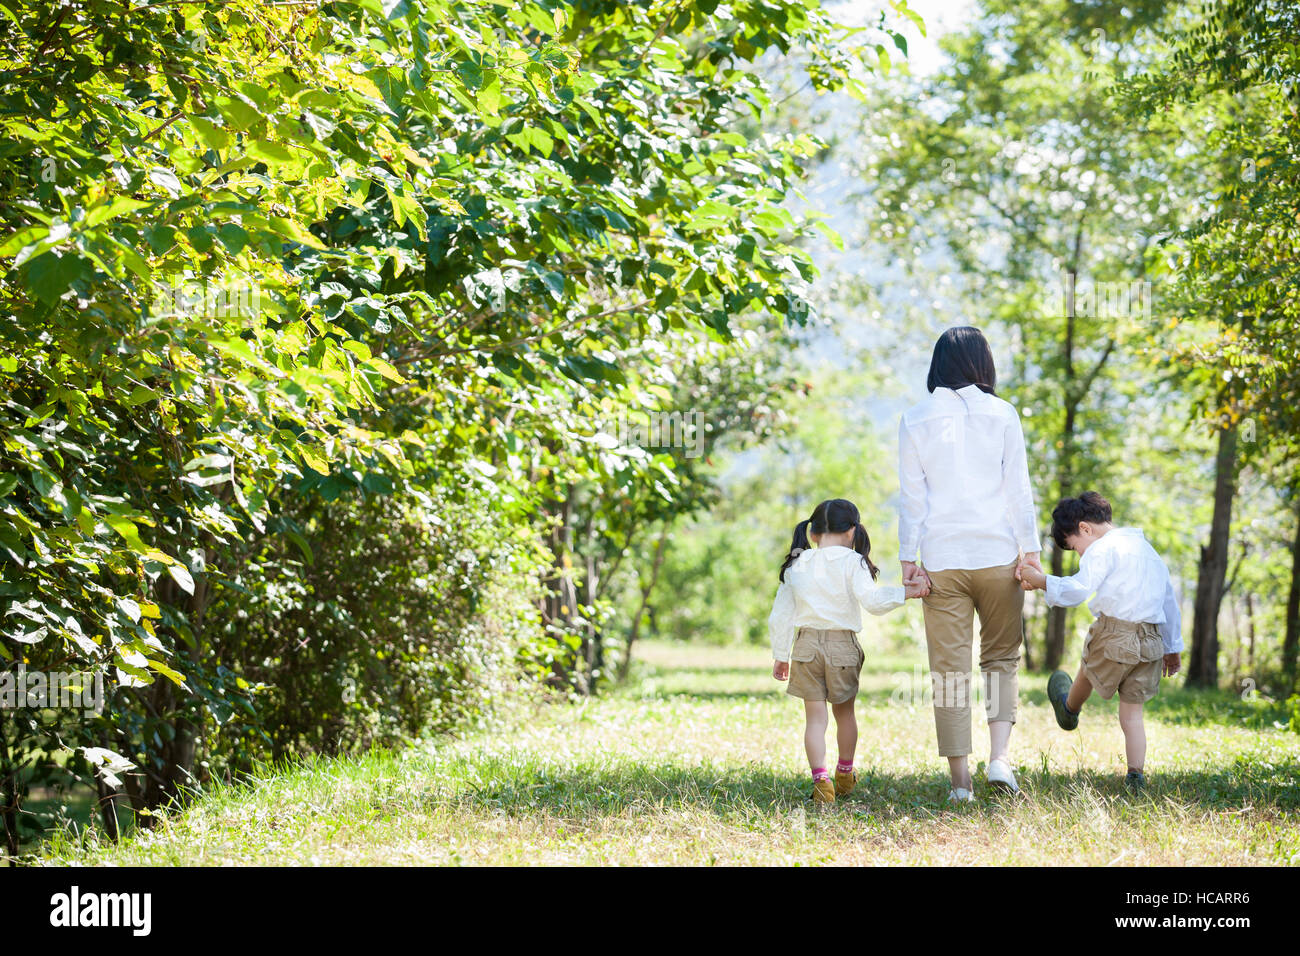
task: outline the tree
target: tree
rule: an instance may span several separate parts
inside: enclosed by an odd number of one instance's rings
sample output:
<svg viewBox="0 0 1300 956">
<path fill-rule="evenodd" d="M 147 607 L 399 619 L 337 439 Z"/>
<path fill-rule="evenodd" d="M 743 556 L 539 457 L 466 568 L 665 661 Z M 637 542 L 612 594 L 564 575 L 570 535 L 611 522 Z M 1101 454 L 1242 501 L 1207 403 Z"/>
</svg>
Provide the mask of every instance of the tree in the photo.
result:
<svg viewBox="0 0 1300 956">
<path fill-rule="evenodd" d="M 1176 118 L 1153 116 L 1138 124 L 1107 91 L 1113 83 L 1158 56 L 1170 13 L 1161 2 L 1118 7 L 989 0 L 971 31 L 946 41 L 954 63 L 931 79 L 905 88 L 864 116 L 862 136 L 871 144 L 859 164 L 868 221 L 876 223 L 875 237 L 903 254 L 907 265 L 932 278 L 922 250 L 937 244 L 960 272 L 963 311 L 976 326 L 994 321 L 1010 332 L 1015 372 L 1005 391 L 1022 410 L 1033 472 L 1051 475 L 1051 483 L 1035 482 L 1045 530 L 1056 499 L 1106 484 L 1119 465 L 1132 408 L 1166 401 L 1134 385 L 1148 365 L 1138 354 L 1165 317 L 1153 309 L 1153 283 L 1166 268 L 1157 258 L 1156 239 L 1177 229 L 1205 159 L 1183 156 Z M 1055 670 L 1063 656 L 1068 609 L 1052 608 L 1047 615 L 1043 666 Z M 1050 573 L 1066 573 L 1066 554 L 1051 546 Z"/>
<path fill-rule="evenodd" d="M 99 768 L 109 801 L 123 791 L 138 810 L 162 805 L 220 765 L 236 768 L 261 746 L 279 752 L 341 739 L 338 689 L 297 672 L 308 659 L 328 662 L 343 678 L 360 665 L 360 600 L 410 599 L 410 574 L 359 576 L 349 594 L 321 595 L 346 564 L 328 528 L 348 528 L 358 551 L 393 561 L 389 534 L 421 534 L 474 506 L 511 542 L 477 563 L 503 573 L 549 551 L 554 592 L 577 596 L 563 560 L 577 543 L 536 516 L 544 501 L 573 517 L 582 496 L 621 472 L 642 509 L 666 520 L 694 505 L 681 456 L 611 455 L 596 442 L 596 418 L 639 400 L 661 369 L 691 371 L 723 360 L 700 339 L 735 348 L 737 330 L 803 322 L 812 263 L 794 242 L 813 228 L 780 208 L 820 145 L 809 136 L 747 138 L 735 130 L 741 116 L 760 123 L 769 103 L 762 79 L 744 65 L 765 50 L 808 49 L 816 86 L 862 89 L 864 52 L 840 43 L 846 35 L 814 2 L 637 4 L 348 1 L 314 5 L 122 3 L 75 0 L 57 6 L 5 0 L 0 51 L 3 101 L 0 204 L 1 531 L 5 659 L 36 668 L 113 666 L 118 690 L 102 719 L 3 726 L 7 812 L 17 812 L 22 760 L 46 758 L 69 739 Z M 332 648 L 293 635 L 313 620 L 288 601 L 251 636 L 230 625 L 313 557 L 313 541 L 326 559 L 309 584 Z M 481 613 L 495 583 L 438 545 L 430 572 L 465 580 L 434 603 L 459 619 Z M 520 664 L 575 671 L 568 638 L 585 631 L 588 670 L 599 652 L 587 623 L 573 618 L 541 640 L 519 639 Z M 446 642 L 409 643 L 389 619 L 370 633 L 415 669 Z M 312 697 L 299 708 L 268 707 L 279 723 L 259 723 L 256 706 L 280 679 Z M 481 686 L 450 664 L 440 678 L 467 715 Z M 376 693 L 348 704 L 402 724 Z M 503 598 L 512 636 L 536 622 Z M 637 366 L 652 342 L 662 342 L 671 361 Z M 358 528 L 357 514 L 388 514 L 385 528 Z M 603 519 L 615 506 L 591 497 L 591 512 Z"/>
<path fill-rule="evenodd" d="M 1205 151 L 1222 157 L 1229 174 L 1207 179 L 1210 207 L 1178 237 L 1188 246 L 1175 274 L 1178 295 L 1187 302 L 1215 303 L 1213 332 L 1184 342 L 1179 359 L 1195 368 L 1201 414 L 1221 430 L 1215 525 L 1206 554 L 1206 594 L 1198 602 L 1192 680 L 1208 685 L 1217 682 L 1217 641 L 1214 634 L 1224 563 L 1228 495 L 1221 486 L 1231 480 L 1240 447 L 1234 432 L 1248 421 L 1253 440 L 1245 445 L 1248 462 L 1295 449 L 1299 368 L 1296 252 L 1300 229 L 1294 214 L 1300 194 L 1295 172 L 1300 131 L 1300 90 L 1296 84 L 1300 11 L 1282 0 L 1221 0 L 1205 5 L 1190 35 L 1147 71 L 1118 88 L 1129 108 L 1147 111 L 1194 107 L 1207 117 L 1203 135 Z M 1290 635 L 1283 639 L 1284 661 L 1293 661 L 1295 643 Z M 1285 663 L 1287 685 L 1294 688 L 1295 664 Z M 1300 551 L 1292 551 L 1293 564 L 1300 561 Z"/>
</svg>

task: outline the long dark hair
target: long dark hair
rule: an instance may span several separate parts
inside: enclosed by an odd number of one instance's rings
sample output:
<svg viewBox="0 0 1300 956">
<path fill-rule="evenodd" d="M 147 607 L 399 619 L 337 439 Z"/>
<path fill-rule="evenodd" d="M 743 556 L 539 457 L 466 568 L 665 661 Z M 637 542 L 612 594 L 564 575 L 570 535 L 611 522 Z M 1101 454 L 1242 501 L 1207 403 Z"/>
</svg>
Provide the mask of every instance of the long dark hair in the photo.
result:
<svg viewBox="0 0 1300 956">
<path fill-rule="evenodd" d="M 879 570 L 870 559 L 870 538 L 861 523 L 858 508 L 851 502 L 844 499 L 829 499 L 818 504 L 809 519 L 799 522 L 794 531 L 791 547 L 780 569 L 779 578 L 783 583 L 785 572 L 799 554 L 810 547 L 809 531 L 814 534 L 842 533 L 851 529 L 854 531 L 852 549 L 861 555 L 861 560 L 869 570 L 873 579 L 878 578 Z"/>
<path fill-rule="evenodd" d="M 958 389 L 972 384 L 988 394 L 996 394 L 996 372 L 991 348 L 980 330 L 969 325 L 947 329 L 935 343 L 926 384 L 929 393 L 939 387 Z"/>
</svg>

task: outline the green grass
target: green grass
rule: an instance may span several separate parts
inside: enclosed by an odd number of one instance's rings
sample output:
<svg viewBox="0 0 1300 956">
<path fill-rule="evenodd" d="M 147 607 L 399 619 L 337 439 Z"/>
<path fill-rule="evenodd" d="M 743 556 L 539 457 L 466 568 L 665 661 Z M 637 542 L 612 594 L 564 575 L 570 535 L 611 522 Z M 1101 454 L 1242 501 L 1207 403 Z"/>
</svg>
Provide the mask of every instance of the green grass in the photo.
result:
<svg viewBox="0 0 1300 956">
<path fill-rule="evenodd" d="M 977 804 L 949 809 L 929 704 L 899 701 L 898 686 L 915 678 L 915 660 L 869 652 L 859 705 L 861 787 L 827 814 L 811 813 L 802 747 L 802 708 L 773 681 L 765 649 L 649 644 L 641 647 L 629 685 L 581 705 L 550 705 L 516 715 L 494 732 L 456 740 L 441 738 L 402 753 L 383 752 L 266 771 L 252 787 L 216 787 L 189 807 L 114 847 L 100 838 L 58 839 L 46 850 L 47 861 L 99 864 L 979 864 L 1216 865 L 1300 863 L 1300 735 L 1273 728 L 1269 709 L 1226 695 L 1198 695 L 1167 685 L 1148 710 L 1148 794 L 1130 798 L 1121 787 L 1125 764 L 1115 702 L 1090 701 L 1077 733 L 1056 729 L 1038 675 L 1022 675 L 1022 707 L 1011 750 L 1023 791 L 1019 797 L 990 796 L 976 770 Z M 974 760 L 988 739 L 977 707 Z"/>
</svg>

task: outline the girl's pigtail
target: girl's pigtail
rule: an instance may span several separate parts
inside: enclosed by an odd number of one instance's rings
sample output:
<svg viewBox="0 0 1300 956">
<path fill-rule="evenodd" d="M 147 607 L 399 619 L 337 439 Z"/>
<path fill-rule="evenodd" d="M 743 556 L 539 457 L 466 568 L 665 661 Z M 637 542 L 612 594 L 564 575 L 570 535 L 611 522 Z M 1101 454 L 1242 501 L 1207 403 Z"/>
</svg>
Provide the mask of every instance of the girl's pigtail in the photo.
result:
<svg viewBox="0 0 1300 956">
<path fill-rule="evenodd" d="M 787 568 L 792 564 L 799 554 L 811 546 L 806 532 L 811 520 L 805 519 L 798 524 L 794 531 L 791 547 L 781 567 L 779 574 L 780 581 L 784 582 L 784 575 Z"/>
<path fill-rule="evenodd" d="M 878 578 L 879 570 L 870 559 L 870 542 L 869 537 L 863 525 L 859 523 L 854 526 L 853 550 L 860 554 L 865 565 L 869 570 L 873 580 Z"/>
</svg>

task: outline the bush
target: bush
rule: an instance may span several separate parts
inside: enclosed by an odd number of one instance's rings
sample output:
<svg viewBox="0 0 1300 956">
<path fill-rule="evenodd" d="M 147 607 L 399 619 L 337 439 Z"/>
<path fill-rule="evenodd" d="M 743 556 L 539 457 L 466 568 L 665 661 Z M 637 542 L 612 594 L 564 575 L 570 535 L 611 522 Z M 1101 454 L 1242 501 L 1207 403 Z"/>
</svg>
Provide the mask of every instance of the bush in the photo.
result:
<svg viewBox="0 0 1300 956">
<path fill-rule="evenodd" d="M 256 718 L 237 722 L 210 737 L 211 758 L 245 769 L 254 757 L 350 752 L 376 745 L 399 744 L 426 733 L 450 730 L 481 719 L 504 693 L 532 681 L 527 664 L 547 649 L 538 647 L 539 554 L 526 537 L 502 536 L 487 503 L 358 497 L 330 501 L 306 501 L 291 519 L 304 530 L 300 548 L 286 542 L 284 536 L 267 536 L 260 551 L 220 588 L 206 620 L 214 654 L 251 696 Z"/>
</svg>

